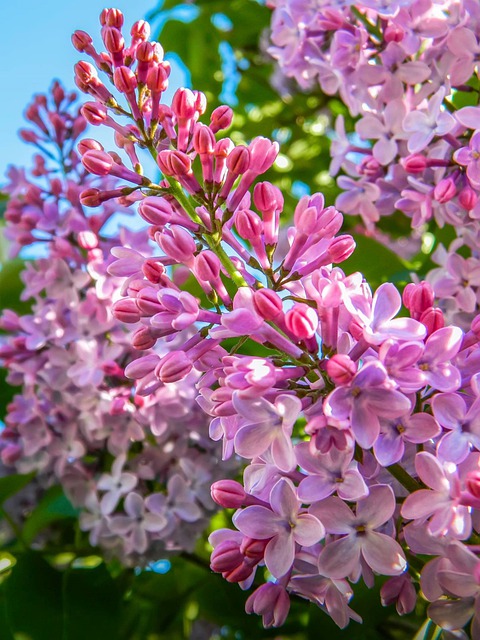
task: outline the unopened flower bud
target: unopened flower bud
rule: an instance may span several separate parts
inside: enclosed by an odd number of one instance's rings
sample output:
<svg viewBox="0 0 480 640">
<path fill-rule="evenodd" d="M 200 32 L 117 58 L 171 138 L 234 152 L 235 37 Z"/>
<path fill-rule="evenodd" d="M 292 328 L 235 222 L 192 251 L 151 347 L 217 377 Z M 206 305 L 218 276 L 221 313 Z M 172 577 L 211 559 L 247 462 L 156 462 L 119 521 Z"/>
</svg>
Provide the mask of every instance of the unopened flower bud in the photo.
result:
<svg viewBox="0 0 480 640">
<path fill-rule="evenodd" d="M 419 154 L 413 154 L 402 160 L 402 164 L 407 173 L 415 174 L 419 174 L 424 172 L 427 167 L 427 159 L 423 155 Z"/>
<path fill-rule="evenodd" d="M 319 320 L 317 312 L 311 307 L 302 303 L 296 303 L 285 315 L 285 324 L 289 331 L 299 340 L 304 340 L 313 337 L 317 329 Z"/>
<path fill-rule="evenodd" d="M 245 505 L 246 495 L 244 488 L 240 483 L 233 480 L 221 480 L 213 483 L 211 487 L 211 495 L 213 500 L 220 506 L 224 508 L 230 508 L 237 509 Z"/>
<path fill-rule="evenodd" d="M 193 367 L 193 364 L 190 359 L 184 351 L 172 351 L 162 358 L 155 369 L 155 374 L 162 383 L 172 383 L 184 379 L 191 371 Z"/>
<path fill-rule="evenodd" d="M 340 263 L 348 259 L 354 252 L 356 245 L 352 236 L 346 234 L 334 237 L 328 248 L 328 253 L 332 263 Z"/>
<path fill-rule="evenodd" d="M 253 298 L 253 302 L 255 309 L 263 319 L 267 320 L 274 320 L 282 313 L 283 309 L 282 300 L 276 292 L 268 288 L 264 288 L 254 292 Z"/>
<path fill-rule="evenodd" d="M 139 310 L 134 300 L 125 298 L 117 301 L 113 304 L 112 311 L 115 318 L 121 322 L 128 323 L 137 323 L 140 319 L 140 315 Z"/>
<path fill-rule="evenodd" d="M 442 310 L 438 308 L 431 307 L 423 312 L 419 319 L 420 322 L 423 323 L 427 330 L 427 335 L 430 335 L 436 331 L 443 328 L 445 325 L 445 319 Z"/>
<path fill-rule="evenodd" d="M 435 186 L 433 194 L 434 199 L 438 202 L 442 204 L 448 202 L 455 196 L 456 192 L 456 188 L 454 180 L 451 178 L 444 178 Z"/>
<path fill-rule="evenodd" d="M 327 374 L 336 385 L 347 385 L 352 379 L 356 373 L 356 365 L 347 354 L 335 354 L 327 361 L 326 366 Z"/>
<path fill-rule="evenodd" d="M 465 210 L 470 211 L 474 208 L 478 201 L 478 197 L 475 191 L 469 187 L 465 187 L 458 193 L 458 199 L 460 204 Z"/>
<path fill-rule="evenodd" d="M 155 196 L 148 196 L 139 203 L 138 211 L 142 218 L 151 224 L 161 226 L 163 226 L 171 220 L 173 213 L 172 207 L 169 202 L 163 198 Z"/>
<path fill-rule="evenodd" d="M 233 118 L 233 112 L 231 108 L 225 105 L 221 105 L 214 110 L 211 115 L 210 122 L 210 129 L 214 134 L 221 130 L 227 129 L 231 125 Z"/>
</svg>

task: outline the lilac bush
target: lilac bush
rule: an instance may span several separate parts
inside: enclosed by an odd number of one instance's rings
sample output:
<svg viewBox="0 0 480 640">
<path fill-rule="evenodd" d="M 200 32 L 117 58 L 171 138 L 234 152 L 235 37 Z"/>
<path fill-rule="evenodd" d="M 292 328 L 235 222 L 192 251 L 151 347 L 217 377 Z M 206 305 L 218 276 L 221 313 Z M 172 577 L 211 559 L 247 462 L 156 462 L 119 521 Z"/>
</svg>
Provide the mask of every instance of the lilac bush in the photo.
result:
<svg viewBox="0 0 480 640">
<path fill-rule="evenodd" d="M 386 282 L 373 293 L 360 273 L 346 274 L 337 266 L 355 250 L 352 237 L 340 234 L 342 213 L 326 205 L 321 194 L 305 195 L 296 206 L 291 227 L 280 226 L 284 202 L 277 186 L 257 180 L 274 164 L 279 145 L 259 136 L 245 147 L 217 134 L 231 125 L 231 109 L 218 107 L 204 124 L 208 101 L 198 90 L 178 89 L 169 105 L 162 102 L 170 70 L 159 43 L 150 42 L 147 23 L 135 23 L 128 43 L 122 33 L 123 15 L 111 8 L 100 15 L 105 52 L 99 53 L 85 32 L 74 33 L 74 46 L 93 60 L 75 65 L 76 86 L 93 98 L 81 111 L 90 124 L 114 128 L 116 144 L 126 153 L 107 152 L 99 142 L 89 138 L 78 145 L 84 169 L 103 180 L 117 178 L 115 190 L 100 183 L 83 190 L 79 199 L 86 206 L 136 205 L 155 249 L 147 252 L 141 240 L 129 244 L 121 236 L 107 261 L 107 272 L 119 281 L 122 296 L 112 305 L 115 319 L 138 326 L 130 340 L 139 357 L 127 354 L 126 376 L 137 381 L 136 392 L 151 407 L 161 407 L 158 391 L 195 378 L 198 404 L 210 418 L 210 439 L 223 443 L 223 458 L 244 461 L 243 483 L 226 478 L 212 484 L 212 497 L 222 507 L 234 509 L 233 528 L 213 531 L 211 568 L 242 587 L 258 586 L 247 601 L 247 611 L 261 614 L 267 627 L 285 622 L 292 592 L 321 606 L 342 628 L 359 616 L 349 607 L 356 581 L 372 586 L 375 574 L 388 576 L 381 596 L 403 613 L 414 610 L 417 583 L 432 604 L 429 615 L 444 628 L 459 629 L 472 617 L 475 590 L 435 586 L 460 582 L 447 578 L 462 562 L 461 553 L 475 554 L 479 475 L 475 427 L 478 399 L 477 371 L 479 330 L 473 307 L 460 327 L 435 302 L 436 289 L 428 282 L 412 283 L 404 290 L 403 301 L 411 316 L 401 315 L 402 297 L 394 285 Z M 409 60 L 422 49 L 422 21 L 405 2 L 378 9 L 352 8 L 359 27 L 347 20 L 348 7 L 320 11 L 319 40 L 308 53 L 328 48 L 335 74 L 322 59 L 317 74 L 343 76 L 322 89 L 339 90 L 353 113 L 367 107 L 358 131 L 376 143 L 357 173 L 348 157 L 350 142 L 336 143 L 343 155 L 337 166 L 346 165 L 353 174 L 340 185 L 348 190 L 337 201 L 346 211 L 363 213 L 369 223 L 378 219 L 376 204 L 387 181 L 390 203 L 392 185 L 384 176 L 399 152 L 408 154 L 391 172 L 409 185 L 409 163 L 439 182 L 430 191 L 414 191 L 432 203 L 433 191 L 444 194 L 435 215 L 452 215 L 447 204 L 468 186 L 464 166 L 475 176 L 475 147 L 461 154 L 452 179 L 445 153 L 468 146 L 469 125 L 445 109 L 446 88 L 439 85 L 458 59 L 440 55 L 433 76 L 424 60 Z M 115 504 L 119 491 L 130 492 L 125 501 L 125 516 L 112 519 L 111 531 L 140 540 L 162 528 L 165 502 L 157 494 L 142 501 L 118 457 L 111 475 L 99 480 L 106 493 L 102 503 Z M 159 180 L 143 174 L 141 152 L 154 159 L 162 174 Z M 446 38 L 451 24 L 434 19 L 428 38 Z M 185 272 L 193 276 L 202 293 L 194 296 L 185 285 Z M 288 38 L 282 51 L 292 61 L 302 53 L 296 42 L 288 51 Z M 424 151 L 432 142 L 444 155 L 432 160 Z M 293 10 L 290 19 L 302 8 L 300 3 L 287 3 L 276 11 Z M 264 585 L 256 569 L 264 564 L 271 577 Z M 374 65 L 377 46 L 379 59 L 391 52 L 392 61 Z M 461 215 L 462 229 L 470 226 L 470 208 Z M 174 490 L 183 504 L 183 486 Z"/>
</svg>

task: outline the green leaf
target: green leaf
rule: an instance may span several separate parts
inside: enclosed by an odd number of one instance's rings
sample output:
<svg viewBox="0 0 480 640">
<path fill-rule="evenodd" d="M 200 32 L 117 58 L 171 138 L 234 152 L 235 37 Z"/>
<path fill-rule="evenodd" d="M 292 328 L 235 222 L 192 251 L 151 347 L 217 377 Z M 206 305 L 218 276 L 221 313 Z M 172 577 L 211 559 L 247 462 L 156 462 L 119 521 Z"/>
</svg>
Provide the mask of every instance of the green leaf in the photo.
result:
<svg viewBox="0 0 480 640">
<path fill-rule="evenodd" d="M 32 473 L 23 475 L 24 474 L 14 474 L 0 478 L 0 506 L 10 497 L 17 493 L 31 481 L 35 477 L 35 473 L 33 471 Z"/>
<path fill-rule="evenodd" d="M 20 296 L 24 288 L 24 284 L 21 280 L 20 275 L 25 266 L 25 262 L 20 259 L 14 259 L 6 262 L 0 265 L 0 311 L 6 308 L 8 308 L 21 314 L 26 313 L 30 310 L 30 303 L 20 300 Z"/>
<path fill-rule="evenodd" d="M 20 556 L 5 584 L 7 617 L 11 631 L 15 634 L 23 633 L 32 640 L 64 640 L 62 630 L 63 625 L 62 594 L 62 575 L 54 569 L 38 554 L 34 552 L 29 552 Z"/>
<path fill-rule="evenodd" d="M 63 576 L 64 617 L 65 623 L 63 640 L 116 640 L 120 638 L 119 627 L 121 608 L 120 594 L 116 585 L 105 565 L 105 563 L 95 568 L 67 570 Z"/>
<path fill-rule="evenodd" d="M 361 235 L 355 235 L 356 249 L 350 258 L 339 265 L 347 275 L 357 271 L 362 273 L 372 288 L 375 289 L 381 284 L 386 281 L 399 283 L 410 279 L 408 275 L 410 265 L 389 249 L 374 239 Z"/>
<path fill-rule="evenodd" d="M 22 532 L 24 541 L 29 544 L 34 540 L 38 533 L 54 522 L 70 518 L 77 518 L 78 512 L 71 504 L 65 496 L 61 487 L 57 485 L 48 489 L 43 496 L 40 502 L 27 519 Z"/>
</svg>

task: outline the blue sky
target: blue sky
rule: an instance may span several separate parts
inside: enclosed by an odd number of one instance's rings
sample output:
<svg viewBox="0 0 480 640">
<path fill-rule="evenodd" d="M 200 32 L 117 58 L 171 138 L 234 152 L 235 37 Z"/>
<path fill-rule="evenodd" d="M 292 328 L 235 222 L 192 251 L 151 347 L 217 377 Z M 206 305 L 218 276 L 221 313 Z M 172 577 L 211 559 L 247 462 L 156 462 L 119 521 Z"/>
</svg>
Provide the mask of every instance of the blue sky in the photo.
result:
<svg viewBox="0 0 480 640">
<path fill-rule="evenodd" d="M 0 103 L 0 185 L 8 164 L 24 165 L 28 163 L 34 148 L 20 141 L 17 135 L 18 129 L 25 125 L 22 113 L 34 93 L 45 92 L 54 78 L 60 79 L 68 89 L 73 89 L 73 66 L 80 56 L 71 45 L 70 36 L 75 29 L 81 29 L 90 33 L 98 44 L 100 25 L 97 18 L 104 6 L 115 6 L 124 12 L 126 25 L 129 31 L 131 24 L 138 19 L 144 18 L 147 12 L 156 6 L 156 0 L 112 0 L 80 0 L 75 2 L 65 0 L 0 0 L 0 23 L 3 27 L 0 42 L 0 83 L 2 99 Z M 176 72 L 171 79 L 177 84 L 182 83 L 181 73 Z"/>
</svg>

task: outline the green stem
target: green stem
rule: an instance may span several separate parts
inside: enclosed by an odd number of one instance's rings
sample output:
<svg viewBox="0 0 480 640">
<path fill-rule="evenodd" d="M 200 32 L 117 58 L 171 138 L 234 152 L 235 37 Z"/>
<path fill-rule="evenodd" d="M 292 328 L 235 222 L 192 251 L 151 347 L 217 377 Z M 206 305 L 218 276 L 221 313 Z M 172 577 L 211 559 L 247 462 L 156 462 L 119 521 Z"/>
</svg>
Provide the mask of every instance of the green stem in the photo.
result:
<svg viewBox="0 0 480 640">
<path fill-rule="evenodd" d="M 400 484 L 410 492 L 414 492 L 418 490 L 422 489 L 422 486 L 413 478 L 397 463 L 386 467 L 386 469 Z"/>
</svg>

